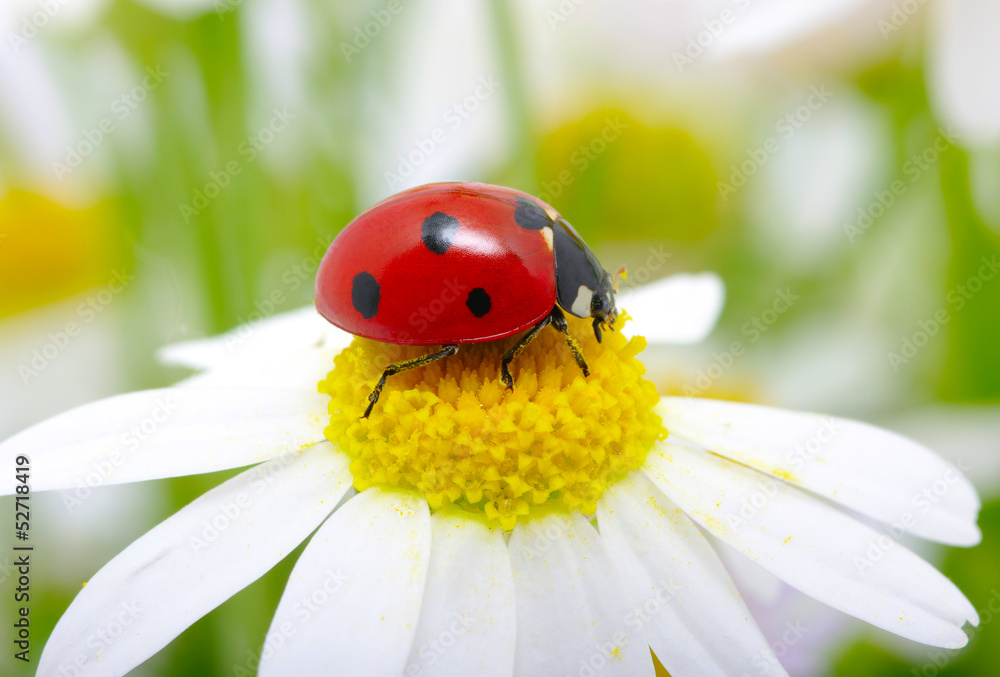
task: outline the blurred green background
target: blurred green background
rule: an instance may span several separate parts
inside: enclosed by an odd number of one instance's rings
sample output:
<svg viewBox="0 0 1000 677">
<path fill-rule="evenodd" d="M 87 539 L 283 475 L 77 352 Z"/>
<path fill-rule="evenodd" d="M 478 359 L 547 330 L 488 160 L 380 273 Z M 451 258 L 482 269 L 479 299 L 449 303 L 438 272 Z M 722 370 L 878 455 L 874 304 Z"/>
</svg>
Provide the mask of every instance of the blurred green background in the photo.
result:
<svg viewBox="0 0 1000 677">
<path fill-rule="evenodd" d="M 691 393 L 835 413 L 878 423 L 924 441 L 964 470 L 983 494 L 983 545 L 963 552 L 907 542 L 955 580 L 985 617 L 967 649 L 953 653 L 916 646 L 812 603 L 731 554 L 723 553 L 775 650 L 793 675 L 984 675 L 1000 661 L 1000 628 L 983 609 L 1000 604 L 1000 276 L 995 275 L 1000 245 L 1000 14 L 985 2 L 945 2 L 734 0 L 613 3 L 584 0 L 334 2 L 330 0 L 4 0 L 0 22 L 0 438 L 82 402 L 129 390 L 167 385 L 187 374 L 156 365 L 155 349 L 171 342 L 208 335 L 311 302 L 312 273 L 327 244 L 361 209 L 404 188 L 439 180 L 476 180 L 508 185 L 542 196 L 572 222 L 610 268 L 628 264 L 633 284 L 685 271 L 715 270 L 727 285 L 727 304 L 720 324 L 705 344 L 652 350 L 646 360 L 661 392 Z M 231 472 L 34 498 L 33 658 L 81 584 L 120 549 Z M 297 550 L 268 575 L 203 619 L 135 672 L 144 675 L 249 675 Z M 13 620 L 7 526 L 0 556 L 0 614 Z M 5 638 L 0 674 L 34 674 L 16 661 Z M 789 622 L 809 629 L 788 643 Z M 731 360 L 736 340 L 746 351 Z"/>
</svg>

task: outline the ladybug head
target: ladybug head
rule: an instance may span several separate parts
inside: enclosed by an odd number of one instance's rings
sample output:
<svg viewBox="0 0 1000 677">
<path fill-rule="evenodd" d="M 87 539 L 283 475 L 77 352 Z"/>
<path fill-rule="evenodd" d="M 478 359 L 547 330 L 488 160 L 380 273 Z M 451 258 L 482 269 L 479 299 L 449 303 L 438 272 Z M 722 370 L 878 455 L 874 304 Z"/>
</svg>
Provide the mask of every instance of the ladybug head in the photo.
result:
<svg viewBox="0 0 1000 677">
<path fill-rule="evenodd" d="M 602 329 L 609 329 L 614 332 L 614 324 L 618 313 L 615 301 L 616 282 L 617 278 L 612 278 L 608 271 L 602 269 L 603 274 L 601 283 L 593 293 L 591 301 L 591 315 L 594 319 L 593 326 L 596 337 L 599 343 L 602 338 Z"/>
<path fill-rule="evenodd" d="M 564 311 L 581 318 L 591 317 L 596 338 L 600 342 L 602 329 L 612 329 L 617 315 L 615 296 L 617 275 L 613 278 L 603 267 L 590 249 L 575 230 L 565 219 L 559 218 L 553 224 L 555 265 L 556 269 L 557 302 Z"/>
</svg>

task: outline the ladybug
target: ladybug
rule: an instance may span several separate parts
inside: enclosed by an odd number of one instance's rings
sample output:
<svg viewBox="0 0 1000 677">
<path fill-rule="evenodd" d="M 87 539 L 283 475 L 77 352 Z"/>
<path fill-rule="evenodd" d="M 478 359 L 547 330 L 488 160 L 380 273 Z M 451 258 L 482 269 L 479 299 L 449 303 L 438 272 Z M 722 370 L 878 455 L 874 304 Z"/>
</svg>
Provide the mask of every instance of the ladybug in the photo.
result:
<svg viewBox="0 0 1000 677">
<path fill-rule="evenodd" d="M 586 362 L 575 340 L 569 334 L 564 313 L 593 320 L 593 329 L 599 342 L 602 328 L 612 328 L 617 314 L 615 299 L 617 276 L 613 279 L 572 226 L 549 205 L 522 191 L 482 183 L 452 182 L 423 185 L 394 195 L 366 210 L 343 229 L 326 251 L 316 274 L 315 301 L 319 313 L 334 325 L 352 334 L 392 344 L 442 346 L 439 351 L 387 366 L 371 394 L 364 418 L 369 416 L 389 376 L 456 354 L 460 344 L 498 340 L 528 330 L 504 354 L 499 371 L 506 388 L 514 387 L 508 364 L 549 324 L 561 331 L 585 376 L 589 376 Z"/>
</svg>

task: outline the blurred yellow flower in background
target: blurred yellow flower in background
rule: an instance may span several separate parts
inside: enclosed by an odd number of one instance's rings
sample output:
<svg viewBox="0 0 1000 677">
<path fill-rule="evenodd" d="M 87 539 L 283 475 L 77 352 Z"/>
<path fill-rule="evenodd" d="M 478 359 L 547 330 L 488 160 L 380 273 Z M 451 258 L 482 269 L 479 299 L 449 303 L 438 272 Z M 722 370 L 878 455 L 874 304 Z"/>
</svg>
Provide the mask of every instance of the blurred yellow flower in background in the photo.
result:
<svg viewBox="0 0 1000 677">
<path fill-rule="evenodd" d="M 104 205 L 81 209 L 68 208 L 39 195 L 13 189 L 0 198 L 0 318 L 74 295 L 86 289 L 108 283 L 109 269 L 114 268 L 122 258 L 111 209 Z"/>
<path fill-rule="evenodd" d="M 542 139 L 539 149 L 538 172 L 542 199 L 559 202 L 568 213 L 580 214 L 574 225 L 586 239 L 598 241 L 613 235 L 615 240 L 652 240 L 699 241 L 709 236 L 718 226 L 716 176 L 710 153 L 689 131 L 681 127 L 651 126 L 632 116 L 628 110 L 611 108 L 588 113 L 578 120 L 559 128 Z"/>
</svg>

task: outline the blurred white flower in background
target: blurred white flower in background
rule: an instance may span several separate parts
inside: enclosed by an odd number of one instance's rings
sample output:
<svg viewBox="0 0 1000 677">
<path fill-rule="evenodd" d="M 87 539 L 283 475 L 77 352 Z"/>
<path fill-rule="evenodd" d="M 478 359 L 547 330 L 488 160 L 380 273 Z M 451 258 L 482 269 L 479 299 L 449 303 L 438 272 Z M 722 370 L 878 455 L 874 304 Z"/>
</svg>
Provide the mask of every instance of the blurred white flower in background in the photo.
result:
<svg viewBox="0 0 1000 677">
<path fill-rule="evenodd" d="M 890 14 L 895 0 L 814 0 L 810 2 L 797 2 L 786 0 L 733 0 L 730 4 L 739 9 L 706 49 L 710 60 L 735 65 L 740 61 L 752 63 L 759 59 L 780 63 L 787 71 L 801 74 L 815 73 L 816 69 L 852 67 L 875 60 L 885 55 L 893 45 L 879 29 L 879 20 Z"/>
<path fill-rule="evenodd" d="M 365 85 L 361 92 L 362 129 L 358 145 L 359 202 L 367 204 L 410 187 L 434 181 L 484 178 L 508 160 L 513 150 L 509 106 L 517 84 L 508 81 L 501 65 L 489 6 L 485 3 L 456 3 L 437 0 L 425 4 L 400 3 L 396 13 L 379 4 L 371 8 L 360 6 L 342 14 L 343 30 L 339 39 L 344 68 L 361 72 Z M 390 67 L 391 77 L 381 76 Z"/>
<path fill-rule="evenodd" d="M 732 60 L 758 57 L 797 69 L 823 64 L 836 66 L 855 65 L 884 54 L 901 39 L 926 40 L 927 76 L 931 105 L 943 127 L 952 126 L 960 143 L 967 146 L 986 146 L 1000 141 L 1000 79 L 994 76 L 1000 69 L 1000 5 L 990 0 L 820 0 L 806 3 L 793 0 L 760 0 L 747 7 L 745 14 L 721 34 L 711 49 L 713 58 Z"/>
<path fill-rule="evenodd" d="M 0 7 L 0 32 L 11 48 L 0 50 L 0 133 L 5 133 L 10 156 L 0 169 L 0 184 L 15 185 L 41 194 L 63 205 L 92 206 L 114 187 L 116 171 L 123 165 L 130 171 L 147 165 L 153 158 L 154 135 L 152 106 L 148 100 L 167 77 L 163 63 L 137 64 L 113 34 L 98 24 L 110 4 L 109 0 L 84 0 L 77 2 L 32 3 L 19 1 Z M 81 82 L 89 83 L 87 87 L 74 86 Z"/>
<path fill-rule="evenodd" d="M 27 178 L 50 195 L 67 193 L 54 174 L 49 163 L 61 153 L 66 145 L 76 142 L 73 116 L 66 90 L 55 73 L 61 56 L 46 45 L 46 37 L 73 35 L 90 29 L 107 4 L 107 0 L 81 0 L 77 2 L 51 2 L 44 5 L 28 0 L 9 0 L 0 5 L 0 93 L 0 131 L 16 162 L 0 168 L 0 191 L 16 177 L 21 183 Z"/>
<path fill-rule="evenodd" d="M 953 125 L 963 146 L 992 145 L 1000 141 L 1000 80 L 997 76 L 1000 65 L 1000 3 L 989 0 L 931 0 L 928 4 L 928 80 L 932 105 L 946 125 Z"/>
<path fill-rule="evenodd" d="M 748 207 L 764 256 L 776 258 L 794 274 L 803 274 L 835 264 L 850 244 L 844 233 L 843 224 L 854 220 L 856 207 L 871 200 L 872 185 L 878 185 L 888 175 L 890 150 L 887 139 L 891 131 L 887 120 L 875 109 L 862 100 L 845 82 L 819 86 L 830 98 L 821 102 L 812 96 L 815 110 L 804 104 L 812 97 L 807 89 L 798 96 L 788 95 L 786 106 L 777 105 L 777 109 L 785 112 L 775 116 L 774 126 L 763 131 L 764 137 L 775 140 L 777 151 L 765 159 L 756 176 L 747 177 Z"/>
</svg>

